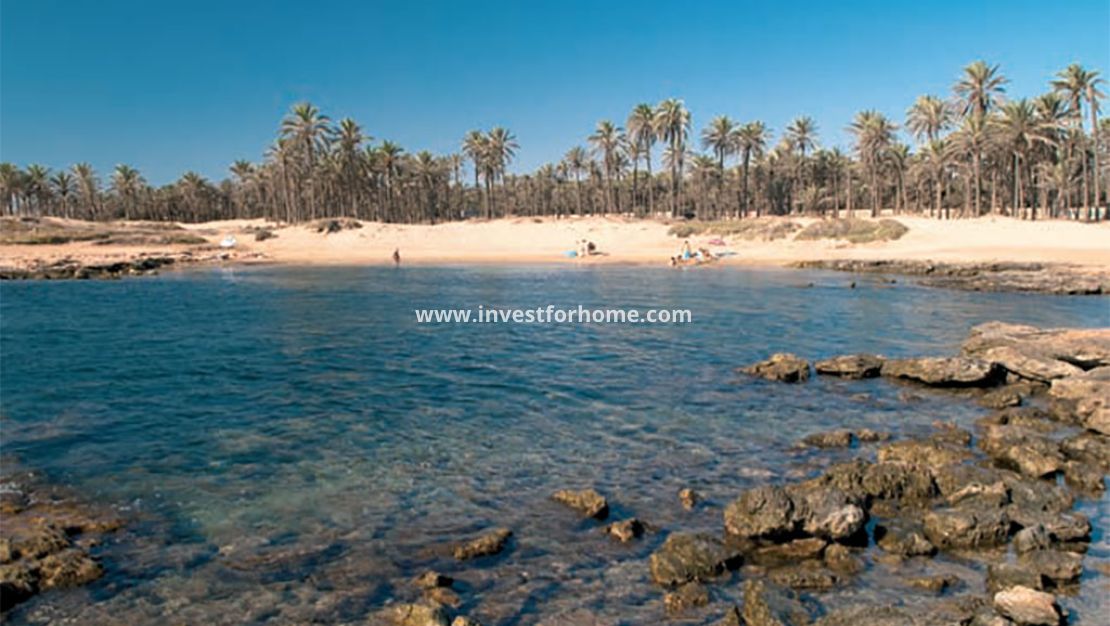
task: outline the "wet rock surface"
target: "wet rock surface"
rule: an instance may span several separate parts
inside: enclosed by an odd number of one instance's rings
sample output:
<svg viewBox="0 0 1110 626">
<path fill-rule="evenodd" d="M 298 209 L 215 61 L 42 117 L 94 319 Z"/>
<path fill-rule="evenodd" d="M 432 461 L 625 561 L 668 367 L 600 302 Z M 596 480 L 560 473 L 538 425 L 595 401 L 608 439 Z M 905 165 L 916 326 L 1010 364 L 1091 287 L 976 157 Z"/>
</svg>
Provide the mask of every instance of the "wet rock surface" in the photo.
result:
<svg viewBox="0 0 1110 626">
<path fill-rule="evenodd" d="M 795 263 L 794 267 L 810 269 L 822 269 L 858 273 L 894 274 L 919 277 L 924 285 L 972 291 L 1045 293 L 1064 295 L 1096 295 L 1110 293 L 1110 273 L 1089 271 L 1065 265 L 1054 264 L 1001 262 L 995 263 L 952 263 L 905 260 L 863 260 L 841 259 L 804 261 Z"/>
<path fill-rule="evenodd" d="M 498 528 L 481 535 L 474 539 L 462 543 L 454 547 L 453 554 L 456 559 L 462 561 L 481 557 L 497 555 L 503 551 L 513 534 L 511 530 L 504 528 Z"/>
<path fill-rule="evenodd" d="M 124 522 L 113 511 L 84 503 L 69 494 L 61 495 L 11 477 L 0 478 L 0 491 L 3 495 L 0 513 L 0 610 L 6 611 L 36 595 L 50 590 L 82 586 L 103 576 L 103 566 L 87 547 L 98 542 L 100 537 L 121 527 Z"/>
<path fill-rule="evenodd" d="M 884 362 L 881 371 L 882 376 L 907 380 L 935 387 L 987 387 L 998 383 L 1002 377 L 1002 369 L 996 364 L 986 360 L 958 357 L 923 357 L 910 359 L 894 359 Z"/>
<path fill-rule="evenodd" d="M 554 493 L 552 497 L 555 501 L 559 502 L 577 511 L 587 518 L 604 519 L 608 516 L 609 508 L 607 500 L 599 493 L 592 489 L 577 490 L 560 490 Z"/>
<path fill-rule="evenodd" d="M 819 374 L 839 377 L 849 379 L 858 379 L 871 378 L 879 376 L 884 360 L 881 356 L 867 354 L 857 354 L 853 355 L 844 355 L 816 361 L 814 365 L 815 371 Z"/>
<path fill-rule="evenodd" d="M 649 560 L 652 579 L 659 585 L 671 587 L 694 581 L 707 581 L 723 574 L 727 568 L 733 565 L 737 555 L 725 546 L 721 540 L 711 535 L 700 533 L 672 533 L 658 550 L 652 554 Z"/>
<path fill-rule="evenodd" d="M 810 374 L 810 366 L 808 361 L 790 353 L 776 353 L 766 360 L 739 369 L 740 372 L 753 376 L 769 380 L 792 383 L 801 382 L 807 380 Z"/>
<path fill-rule="evenodd" d="M 57 280 L 80 279 L 115 279 L 127 276 L 136 276 L 156 273 L 160 269 L 188 259 L 191 255 L 180 257 L 168 256 L 141 256 L 134 259 L 102 264 L 85 264 L 75 260 L 63 260 L 45 263 L 40 262 L 27 267 L 15 268 L 0 268 L 0 280 Z"/>
<path fill-rule="evenodd" d="M 1053 595 L 1021 586 L 1015 586 L 994 594 L 994 605 L 999 614 L 1012 620 L 1019 625 L 1029 625 L 1054 626 L 1061 623 L 1063 619 L 1062 613 Z"/>
</svg>

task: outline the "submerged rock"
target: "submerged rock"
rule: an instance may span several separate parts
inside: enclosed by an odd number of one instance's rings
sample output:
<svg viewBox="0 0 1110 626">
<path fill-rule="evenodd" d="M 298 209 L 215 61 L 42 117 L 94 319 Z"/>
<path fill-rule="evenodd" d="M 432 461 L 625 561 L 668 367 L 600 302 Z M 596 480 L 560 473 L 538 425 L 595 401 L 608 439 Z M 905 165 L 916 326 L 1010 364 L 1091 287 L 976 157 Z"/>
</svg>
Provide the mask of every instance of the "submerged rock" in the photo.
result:
<svg viewBox="0 0 1110 626">
<path fill-rule="evenodd" d="M 554 493 L 552 499 L 580 512 L 585 518 L 604 519 L 608 516 L 609 508 L 607 501 L 603 496 L 593 489 L 577 490 L 560 490 Z"/>
<path fill-rule="evenodd" d="M 606 526 L 604 532 L 614 539 L 623 543 L 631 541 L 643 535 L 645 528 L 643 523 L 639 520 L 635 518 L 631 518 L 622 521 L 614 522 Z"/>
<path fill-rule="evenodd" d="M 889 360 L 884 363 L 881 370 L 882 376 L 908 380 L 931 386 L 942 387 L 982 387 L 991 386 L 1001 381 L 1003 372 L 998 366 L 989 361 L 960 357 L 923 357 L 920 358 Z"/>
<path fill-rule="evenodd" d="M 923 530 L 919 525 L 906 521 L 893 520 L 876 525 L 875 530 L 876 544 L 883 550 L 889 553 L 904 557 L 921 556 L 930 556 L 936 553 L 936 547 L 927 539 Z"/>
<path fill-rule="evenodd" d="M 744 581 L 743 594 L 744 599 L 742 616 L 747 626 L 798 626 L 811 624 L 816 613 L 816 608 L 804 602 L 795 592 L 766 581 L 756 579 Z"/>
<path fill-rule="evenodd" d="M 1017 586 L 997 592 L 994 596 L 994 607 L 1002 615 L 1023 626 L 1056 626 L 1062 622 L 1063 614 L 1053 595 L 1022 586 Z"/>
<path fill-rule="evenodd" d="M 670 614 L 679 614 L 694 608 L 708 605 L 710 600 L 709 590 L 699 582 L 691 582 L 682 585 L 675 590 L 664 594 L 664 609 Z"/>
<path fill-rule="evenodd" d="M 1070 552 L 1047 549 L 1029 551 L 1023 554 L 1017 560 L 1018 565 L 1038 575 L 1053 587 L 1057 587 L 1077 582 L 1082 572 L 1082 556 Z"/>
<path fill-rule="evenodd" d="M 852 432 L 848 430 L 841 429 L 837 430 L 815 433 L 805 436 L 801 442 L 804 446 L 823 448 L 850 447 L 854 437 Z"/>
<path fill-rule="evenodd" d="M 753 551 L 750 555 L 751 560 L 757 563 L 770 564 L 820 559 L 828 543 L 824 539 L 813 537 L 791 540 L 784 543 L 762 546 Z"/>
<path fill-rule="evenodd" d="M 855 354 L 834 357 L 818 361 L 814 365 L 814 369 L 818 374 L 836 376 L 851 379 L 860 379 L 878 377 L 884 361 L 880 356 L 868 354 Z"/>
<path fill-rule="evenodd" d="M 816 567 L 806 564 L 804 565 L 795 565 L 776 569 L 771 572 L 769 577 L 775 584 L 794 589 L 805 590 L 828 590 L 836 586 L 840 581 L 839 577 L 831 571 L 822 567 Z"/>
<path fill-rule="evenodd" d="M 776 353 L 768 359 L 740 369 L 743 373 L 770 380 L 792 383 L 808 380 L 809 375 L 809 363 L 805 360 L 790 353 Z"/>
<path fill-rule="evenodd" d="M 691 488 L 685 488 L 680 490 L 678 496 L 683 508 L 687 510 L 693 510 L 702 499 L 701 494 Z"/>
<path fill-rule="evenodd" d="M 440 573 L 430 569 L 413 580 L 414 584 L 418 587 L 423 589 L 442 588 L 451 587 L 455 580 L 449 576 Z"/>
<path fill-rule="evenodd" d="M 726 548 L 720 540 L 708 534 L 696 533 L 672 533 L 658 550 L 652 554 L 649 560 L 652 579 L 659 585 L 671 587 L 693 581 L 705 581 L 723 574 L 736 558 L 735 554 Z"/>
<path fill-rule="evenodd" d="M 457 545 L 452 552 L 457 560 L 467 560 L 480 557 L 499 554 L 505 547 L 512 534 L 511 530 L 504 528 L 498 528 L 482 535 L 470 541 Z"/>
<path fill-rule="evenodd" d="M 384 610 L 379 616 L 379 622 L 401 626 L 449 626 L 449 620 L 446 610 L 441 606 L 411 603 L 412 604 L 399 604 Z"/>
</svg>

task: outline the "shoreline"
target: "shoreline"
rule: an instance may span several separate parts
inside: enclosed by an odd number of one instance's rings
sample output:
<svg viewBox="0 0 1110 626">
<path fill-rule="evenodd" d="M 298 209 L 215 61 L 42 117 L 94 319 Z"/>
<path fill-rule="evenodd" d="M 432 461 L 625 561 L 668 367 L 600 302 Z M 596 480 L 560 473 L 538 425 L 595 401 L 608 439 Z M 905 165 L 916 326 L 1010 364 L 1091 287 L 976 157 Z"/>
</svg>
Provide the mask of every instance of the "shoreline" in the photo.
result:
<svg viewBox="0 0 1110 626">
<path fill-rule="evenodd" d="M 695 249 L 707 249 L 717 257 L 712 263 L 685 266 L 680 269 L 824 267 L 849 272 L 853 266 L 882 265 L 892 274 L 925 275 L 935 266 L 992 271 L 991 266 L 1037 265 L 1037 270 L 1085 281 L 1105 286 L 1096 292 L 1110 292 L 1110 224 L 1044 220 L 1033 222 L 998 216 L 948 221 L 896 216 L 895 220 L 906 227 L 904 236 L 855 244 L 831 234 L 803 239 L 804 233 L 835 222 L 808 217 L 769 217 L 705 224 L 694 222 L 608 217 L 574 217 L 559 219 L 519 218 L 420 225 L 387 224 L 340 218 L 284 226 L 257 219 L 187 224 L 136 222 L 95 223 L 47 218 L 3 222 L 5 236 L 0 239 L 0 278 L 110 278 L 188 267 L 233 266 L 389 266 L 397 249 L 403 266 L 501 265 L 667 267 L 686 240 Z M 584 258 L 569 255 L 584 240 L 595 243 L 600 253 Z M 683 229 L 696 231 L 682 238 L 671 233 Z M 22 243 L 17 237 L 38 238 L 35 243 Z M 234 246 L 223 248 L 219 243 L 234 238 Z M 878 224 L 877 220 L 859 220 L 864 226 Z"/>
</svg>

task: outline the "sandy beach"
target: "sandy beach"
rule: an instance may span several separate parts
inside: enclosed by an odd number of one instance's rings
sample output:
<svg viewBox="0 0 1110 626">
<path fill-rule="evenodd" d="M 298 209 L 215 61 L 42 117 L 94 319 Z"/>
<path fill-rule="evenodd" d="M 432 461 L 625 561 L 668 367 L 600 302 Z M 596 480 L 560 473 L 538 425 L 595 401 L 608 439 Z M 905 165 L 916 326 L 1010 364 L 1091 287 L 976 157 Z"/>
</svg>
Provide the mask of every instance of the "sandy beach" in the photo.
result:
<svg viewBox="0 0 1110 626">
<path fill-rule="evenodd" d="M 683 239 L 667 233 L 673 222 L 605 217 L 554 219 L 520 218 L 445 223 L 437 225 L 405 225 L 364 222 L 361 227 L 325 234 L 312 225 L 282 226 L 260 220 L 235 220 L 180 225 L 187 233 L 203 238 L 208 244 L 137 244 L 109 245 L 91 240 L 58 244 L 0 245 L 0 266 L 11 267 L 70 259 L 86 264 L 132 259 L 140 255 L 195 253 L 198 258 L 233 263 L 270 263 L 300 265 L 358 265 L 391 263 L 391 254 L 398 249 L 405 264 L 529 263 L 582 264 L 665 264 L 681 247 Z M 844 259 L 928 260 L 952 262 L 1028 262 L 1061 263 L 1100 269 L 1110 268 L 1110 223 L 1091 224 L 1065 221 L 1025 221 L 1002 217 L 944 221 L 915 217 L 897 217 L 910 230 L 898 240 L 855 244 L 836 239 L 796 241 L 792 235 L 771 241 L 733 236 L 691 235 L 691 245 L 731 253 L 720 264 L 783 265 L 803 260 Z M 584 258 L 566 256 L 582 238 L 595 243 L 600 254 Z M 269 229 L 276 237 L 256 242 L 256 229 Z M 237 241 L 233 249 L 221 250 L 218 243 L 230 235 Z M 803 227 L 818 220 L 811 218 L 790 218 Z"/>
</svg>

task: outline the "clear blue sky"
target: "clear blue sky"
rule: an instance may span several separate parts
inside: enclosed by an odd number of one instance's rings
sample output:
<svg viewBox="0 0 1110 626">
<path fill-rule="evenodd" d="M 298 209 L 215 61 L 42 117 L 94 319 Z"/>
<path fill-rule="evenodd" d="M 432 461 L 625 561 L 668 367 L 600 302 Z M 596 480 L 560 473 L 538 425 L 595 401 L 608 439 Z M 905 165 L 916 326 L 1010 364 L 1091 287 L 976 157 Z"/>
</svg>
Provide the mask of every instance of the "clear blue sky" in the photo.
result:
<svg viewBox="0 0 1110 626">
<path fill-rule="evenodd" d="M 600 118 L 623 122 L 634 103 L 680 96 L 692 111 L 696 130 L 717 113 L 743 120 L 762 119 L 777 132 L 799 113 L 815 117 L 823 146 L 848 145 L 843 129 L 857 110 L 874 107 L 902 121 L 906 107 L 921 93 L 947 94 L 962 65 L 979 58 L 1001 64 L 1012 95 L 1039 94 L 1053 73 L 1072 61 L 1110 73 L 1110 1 L 791 2 L 513 1 L 396 2 L 102 1 L 4 0 L 0 8 L 0 159 L 20 164 L 39 163 L 55 168 L 88 160 L 103 174 L 122 161 L 138 167 L 155 185 L 170 182 L 189 168 L 217 180 L 235 158 L 260 160 L 283 114 L 297 101 L 310 100 L 334 119 L 352 116 L 375 138 L 398 141 L 410 151 L 454 152 L 466 130 L 502 125 L 515 132 L 521 145 L 516 172 L 556 159 L 586 136 Z"/>
</svg>

